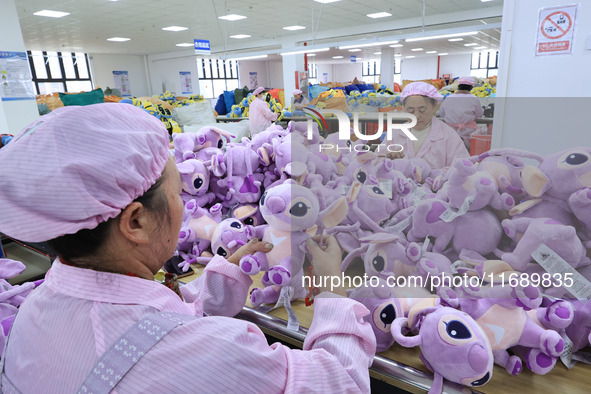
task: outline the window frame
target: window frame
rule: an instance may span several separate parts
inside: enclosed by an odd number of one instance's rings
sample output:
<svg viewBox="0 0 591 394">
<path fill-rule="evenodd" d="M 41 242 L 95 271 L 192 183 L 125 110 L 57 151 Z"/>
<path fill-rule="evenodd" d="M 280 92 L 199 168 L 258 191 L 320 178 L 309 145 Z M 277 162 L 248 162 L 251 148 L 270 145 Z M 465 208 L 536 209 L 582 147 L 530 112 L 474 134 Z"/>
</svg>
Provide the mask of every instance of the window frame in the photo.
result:
<svg viewBox="0 0 591 394">
<path fill-rule="evenodd" d="M 200 81 L 211 81 L 211 89 L 214 97 L 206 97 L 204 92 L 200 92 L 200 94 L 209 99 L 216 99 L 221 93 L 216 94 L 213 81 L 224 80 L 225 90 L 226 92 L 228 89 L 228 81 L 236 81 L 236 85 L 239 86 L 239 61 L 233 60 L 228 60 L 209 58 L 196 58 L 199 78 Z M 213 69 L 215 63 L 218 76 L 214 78 Z M 226 62 L 230 63 L 228 68 Z M 209 70 L 206 69 L 209 65 Z M 206 77 L 207 74 L 211 77 Z M 228 77 L 228 70 L 230 75 Z M 209 73 L 205 72 L 209 71 Z"/>
<path fill-rule="evenodd" d="M 489 66 L 490 62 L 490 56 L 493 51 L 487 51 L 485 52 L 475 52 L 471 54 L 470 70 L 486 70 L 486 78 L 490 77 L 491 70 L 496 70 L 496 75 L 498 75 L 499 57 L 499 51 L 495 51 L 494 67 Z M 478 56 L 478 60 L 477 67 L 474 67 L 474 62 L 475 64 L 474 57 L 476 55 Z M 483 59 L 483 54 L 486 54 L 486 59 Z M 486 65 L 483 67 L 482 65 Z"/>
<path fill-rule="evenodd" d="M 68 92 L 68 86 L 67 82 L 90 82 L 91 86 L 91 90 L 94 89 L 94 84 L 92 79 L 92 75 L 90 71 L 90 63 L 88 54 L 84 52 L 84 56 L 86 63 L 86 71 L 89 78 L 81 78 L 79 70 L 80 65 L 76 58 L 76 53 L 72 52 L 68 52 L 72 58 L 72 63 L 73 63 L 75 78 L 67 78 L 63 61 L 62 52 L 57 52 L 58 61 L 61 74 L 61 78 L 52 78 L 52 76 L 49 64 L 49 57 L 47 52 L 55 52 L 53 51 L 37 51 L 42 53 L 47 78 L 38 78 L 37 73 L 33 59 L 33 55 L 32 51 L 27 51 L 28 59 L 31 71 L 32 79 L 36 90 L 36 94 L 41 94 L 40 91 L 39 84 L 44 83 L 61 83 L 63 87 L 63 92 Z"/>
</svg>

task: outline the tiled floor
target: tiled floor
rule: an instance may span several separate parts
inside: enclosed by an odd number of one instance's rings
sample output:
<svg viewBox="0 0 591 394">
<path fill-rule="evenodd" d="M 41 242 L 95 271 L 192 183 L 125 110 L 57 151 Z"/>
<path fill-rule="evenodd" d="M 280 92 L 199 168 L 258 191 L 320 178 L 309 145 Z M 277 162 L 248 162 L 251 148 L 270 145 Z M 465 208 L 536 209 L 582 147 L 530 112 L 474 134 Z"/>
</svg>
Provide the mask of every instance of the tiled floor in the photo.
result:
<svg viewBox="0 0 591 394">
<path fill-rule="evenodd" d="M 15 260 L 23 262 L 27 268 L 19 275 L 7 281 L 12 284 L 21 283 L 32 278 L 36 278 L 45 273 L 52 266 L 49 258 L 35 252 L 15 243 L 9 243 L 7 244 L 3 244 L 4 251 L 6 252 L 6 257 Z"/>
</svg>

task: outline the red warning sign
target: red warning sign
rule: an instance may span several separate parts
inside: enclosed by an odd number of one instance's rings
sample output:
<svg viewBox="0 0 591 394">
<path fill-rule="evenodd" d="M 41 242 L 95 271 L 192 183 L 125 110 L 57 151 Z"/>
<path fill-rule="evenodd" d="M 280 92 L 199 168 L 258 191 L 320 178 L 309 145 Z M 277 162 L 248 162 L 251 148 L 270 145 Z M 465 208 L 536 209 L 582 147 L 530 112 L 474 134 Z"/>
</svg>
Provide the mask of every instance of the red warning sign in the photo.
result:
<svg viewBox="0 0 591 394">
<path fill-rule="evenodd" d="M 561 54 L 572 53 L 576 15 L 580 4 L 571 5 L 540 9 L 539 16 L 539 27 L 537 32 L 536 55 Z"/>
</svg>

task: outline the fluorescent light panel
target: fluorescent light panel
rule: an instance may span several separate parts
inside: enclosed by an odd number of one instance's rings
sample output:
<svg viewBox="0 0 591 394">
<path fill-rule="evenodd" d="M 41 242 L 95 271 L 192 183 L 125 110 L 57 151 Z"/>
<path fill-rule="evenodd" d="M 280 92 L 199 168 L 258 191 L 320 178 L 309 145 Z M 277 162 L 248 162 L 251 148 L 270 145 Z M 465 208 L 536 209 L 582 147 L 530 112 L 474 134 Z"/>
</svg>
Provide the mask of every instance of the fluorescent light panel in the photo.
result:
<svg viewBox="0 0 591 394">
<path fill-rule="evenodd" d="M 415 52 L 419 51 L 423 51 L 425 49 L 421 48 L 412 48 L 411 51 L 415 51 Z"/>
<path fill-rule="evenodd" d="M 376 55 L 380 55 L 383 53 L 381 52 L 375 52 L 372 54 Z"/>
<path fill-rule="evenodd" d="M 426 54 L 433 54 L 437 53 L 437 51 L 427 51 Z"/>
<path fill-rule="evenodd" d="M 120 42 L 129 41 L 130 39 L 131 38 L 114 37 L 110 38 L 108 38 L 107 41 Z"/>
<path fill-rule="evenodd" d="M 448 41 L 452 42 L 456 42 L 463 41 L 463 38 L 450 38 L 452 39 L 448 39 Z"/>
<path fill-rule="evenodd" d="M 297 30 L 301 30 L 307 28 L 304 26 L 295 25 L 291 26 L 283 27 L 284 30 L 288 30 L 292 31 Z"/>
<path fill-rule="evenodd" d="M 406 56 L 407 59 L 413 58 L 417 57 L 413 55 L 410 56 Z"/>
<path fill-rule="evenodd" d="M 307 53 L 311 53 L 327 51 L 331 48 L 320 48 L 318 49 L 305 49 L 296 51 L 284 52 L 283 52 L 279 54 L 283 56 L 286 55 L 300 54 Z"/>
<path fill-rule="evenodd" d="M 341 59 L 345 57 L 341 56 L 334 56 L 331 58 L 336 59 Z"/>
<path fill-rule="evenodd" d="M 439 53 L 439 56 L 443 56 L 448 55 L 448 53 Z"/>
<path fill-rule="evenodd" d="M 469 44 L 464 44 L 464 46 L 469 47 L 473 46 L 477 46 L 479 44 L 475 43 L 467 43 Z"/>
<path fill-rule="evenodd" d="M 463 36 L 474 35 L 478 34 L 478 32 L 476 31 L 470 31 L 472 32 L 459 33 L 449 34 L 445 34 L 432 36 L 420 37 L 405 39 L 406 42 L 412 42 L 444 38 L 450 38 Z"/>
<path fill-rule="evenodd" d="M 68 15 L 71 13 L 65 12 L 56 11 L 48 10 L 40 10 L 42 11 L 35 12 L 34 15 L 39 16 L 49 17 L 56 18 L 60 18 Z"/>
<path fill-rule="evenodd" d="M 308 57 L 315 56 L 317 55 L 314 53 L 310 53 L 312 54 L 307 54 Z"/>
<path fill-rule="evenodd" d="M 188 28 L 187 27 L 175 26 L 168 26 L 170 27 L 166 27 L 162 28 L 162 30 L 169 31 L 177 32 L 180 31 L 188 30 Z"/>
<path fill-rule="evenodd" d="M 262 58 L 266 58 L 269 56 L 265 54 L 263 55 L 246 56 L 244 57 L 230 58 L 226 60 L 235 60 L 233 61 L 242 60 L 257 59 Z"/>
<path fill-rule="evenodd" d="M 403 47 L 403 44 L 397 44 L 393 45 L 389 45 L 390 47 L 395 48 Z"/>
<path fill-rule="evenodd" d="M 362 50 L 360 49 L 350 49 L 347 51 L 352 52 L 359 52 Z"/>
<path fill-rule="evenodd" d="M 245 16 L 234 14 L 229 14 L 227 15 L 226 15 L 218 17 L 220 19 L 231 21 L 235 21 L 243 19 L 244 19 L 248 18 Z"/>
<path fill-rule="evenodd" d="M 340 0 L 314 0 L 314 1 L 325 4 L 331 3 L 339 1 L 342 1 Z"/>
<path fill-rule="evenodd" d="M 230 38 L 241 39 L 252 37 L 250 35 L 242 34 L 237 34 L 239 35 L 234 35 L 230 36 Z"/>
<path fill-rule="evenodd" d="M 364 47 L 379 46 L 383 45 L 396 44 L 400 41 L 397 40 L 393 40 L 395 41 L 378 42 L 370 43 L 366 43 L 354 45 L 339 46 L 338 49 L 360 48 Z M 394 45 L 390 45 L 390 46 L 395 47 Z"/>
<path fill-rule="evenodd" d="M 474 49 L 481 50 L 481 49 L 485 49 L 488 47 L 483 46 L 480 46 L 472 48 Z"/>
<path fill-rule="evenodd" d="M 176 44 L 176 46 L 181 47 L 193 47 L 194 45 L 194 43 L 178 43 L 180 44 Z"/>
<path fill-rule="evenodd" d="M 379 12 L 377 13 L 367 14 L 367 17 L 374 18 L 378 18 L 389 17 L 393 15 L 387 12 Z"/>
</svg>

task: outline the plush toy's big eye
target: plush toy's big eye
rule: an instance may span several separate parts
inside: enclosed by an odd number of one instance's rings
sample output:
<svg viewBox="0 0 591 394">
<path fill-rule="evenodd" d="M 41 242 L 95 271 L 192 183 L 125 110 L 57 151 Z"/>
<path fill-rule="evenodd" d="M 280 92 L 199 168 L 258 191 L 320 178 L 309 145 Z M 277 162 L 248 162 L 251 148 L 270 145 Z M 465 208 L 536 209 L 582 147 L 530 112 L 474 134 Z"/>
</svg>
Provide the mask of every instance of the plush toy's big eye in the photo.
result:
<svg viewBox="0 0 591 394">
<path fill-rule="evenodd" d="M 255 219 L 253 217 L 249 217 L 244 219 L 244 223 L 247 225 L 255 225 Z"/>
<path fill-rule="evenodd" d="M 384 269 L 385 263 L 385 261 L 383 257 L 379 255 L 376 255 L 372 261 L 372 265 L 376 271 L 380 272 Z"/>
<path fill-rule="evenodd" d="M 290 214 L 297 217 L 302 217 L 306 215 L 308 211 L 308 207 L 302 202 L 297 202 L 297 203 L 293 205 L 290 209 Z"/>
<path fill-rule="evenodd" d="M 472 382 L 471 383 L 472 386 L 481 386 L 488 382 L 488 381 L 490 378 L 490 374 L 488 371 L 483 377 L 479 379 Z"/>
<path fill-rule="evenodd" d="M 260 206 L 264 206 L 264 202 L 267 194 L 267 192 L 264 192 L 260 200 Z"/>
<path fill-rule="evenodd" d="M 449 336 L 455 339 L 466 339 L 471 337 L 470 330 L 462 323 L 456 320 L 446 323 L 447 328 L 447 332 Z"/>
<path fill-rule="evenodd" d="M 394 306 L 395 305 L 389 304 L 380 312 L 380 319 L 381 321 L 385 326 L 391 324 L 396 318 L 396 312 Z"/>
<path fill-rule="evenodd" d="M 241 222 L 237 221 L 235 221 L 230 224 L 230 227 L 239 229 L 243 227 L 242 226 Z"/>
<path fill-rule="evenodd" d="M 352 144 L 350 140 L 347 140 L 346 143 L 348 147 L 351 147 L 351 143 Z"/>
<path fill-rule="evenodd" d="M 367 175 L 363 170 L 359 170 L 356 176 L 356 179 L 363 184 L 366 180 L 367 179 Z"/>
<path fill-rule="evenodd" d="M 568 156 L 565 160 L 566 163 L 572 165 L 579 165 L 584 163 L 588 161 L 588 157 L 586 155 L 578 153 L 573 153 Z"/>
<path fill-rule="evenodd" d="M 198 177 L 194 179 L 193 184 L 194 188 L 198 190 L 199 189 L 203 186 L 204 182 L 200 177 Z"/>
<path fill-rule="evenodd" d="M 226 257 L 228 253 L 227 252 L 222 246 L 219 246 L 216 252 L 216 254 L 222 256 L 222 257 Z"/>
<path fill-rule="evenodd" d="M 384 195 L 384 193 L 378 186 L 374 186 L 373 188 L 372 186 L 372 191 L 377 195 Z"/>
<path fill-rule="evenodd" d="M 217 145 L 217 146 L 220 150 L 223 146 L 223 140 L 221 139 L 219 139 Z"/>
</svg>

